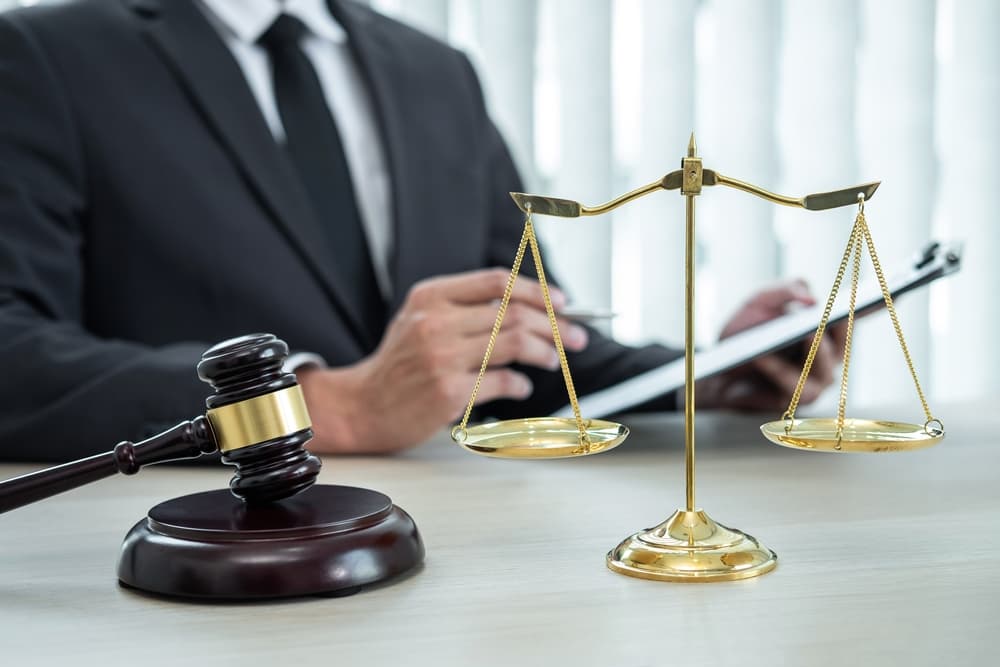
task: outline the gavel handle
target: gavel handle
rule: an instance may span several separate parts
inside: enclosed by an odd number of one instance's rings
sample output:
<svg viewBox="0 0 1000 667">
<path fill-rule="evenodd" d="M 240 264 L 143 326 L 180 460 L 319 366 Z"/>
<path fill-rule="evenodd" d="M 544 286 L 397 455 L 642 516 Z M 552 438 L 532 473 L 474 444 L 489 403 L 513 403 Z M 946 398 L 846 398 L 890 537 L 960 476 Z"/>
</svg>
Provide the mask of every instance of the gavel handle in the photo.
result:
<svg viewBox="0 0 1000 667">
<path fill-rule="evenodd" d="M 138 443 L 122 441 L 112 451 L 17 477 L 0 483 L 0 513 L 8 511 L 118 473 L 129 475 L 137 473 L 144 466 L 171 460 L 190 459 L 217 451 L 216 441 L 206 416 L 199 416 L 193 420 L 183 422 L 160 434 Z"/>
</svg>

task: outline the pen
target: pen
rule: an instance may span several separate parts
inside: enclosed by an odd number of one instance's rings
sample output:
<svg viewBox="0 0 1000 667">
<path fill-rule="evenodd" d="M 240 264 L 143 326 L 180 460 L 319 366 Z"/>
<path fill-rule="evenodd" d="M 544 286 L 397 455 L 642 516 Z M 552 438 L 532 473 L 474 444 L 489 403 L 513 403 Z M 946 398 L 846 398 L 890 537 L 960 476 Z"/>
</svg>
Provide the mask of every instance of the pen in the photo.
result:
<svg viewBox="0 0 1000 667">
<path fill-rule="evenodd" d="M 558 311 L 557 315 L 574 321 L 586 323 L 595 321 L 612 319 L 616 317 L 618 313 L 605 309 L 596 309 L 572 306 L 568 306 Z"/>
</svg>

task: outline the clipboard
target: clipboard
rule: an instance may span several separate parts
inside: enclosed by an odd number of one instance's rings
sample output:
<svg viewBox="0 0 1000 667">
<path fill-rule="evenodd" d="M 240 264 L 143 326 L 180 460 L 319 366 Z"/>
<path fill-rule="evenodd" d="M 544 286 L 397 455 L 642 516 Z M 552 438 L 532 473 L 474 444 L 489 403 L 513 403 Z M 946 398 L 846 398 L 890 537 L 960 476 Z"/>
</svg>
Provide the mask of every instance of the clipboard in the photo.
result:
<svg viewBox="0 0 1000 667">
<path fill-rule="evenodd" d="M 806 307 L 731 336 L 718 342 L 714 347 L 695 353 L 695 381 L 717 375 L 812 336 L 822 315 L 825 304 L 819 302 L 813 306 Z M 612 386 L 579 398 L 580 411 L 589 417 L 600 418 L 625 412 L 632 407 L 684 386 L 684 357 L 675 360 Z M 928 244 L 915 258 L 908 268 L 887 280 L 893 300 L 901 295 L 958 271 L 961 267 L 962 243 L 935 242 Z M 856 315 L 860 316 L 884 307 L 884 299 L 876 281 L 859 285 Z M 844 321 L 848 315 L 848 303 L 835 304 L 829 320 L 831 325 Z M 572 409 L 567 405 L 551 416 L 572 417 Z"/>
</svg>

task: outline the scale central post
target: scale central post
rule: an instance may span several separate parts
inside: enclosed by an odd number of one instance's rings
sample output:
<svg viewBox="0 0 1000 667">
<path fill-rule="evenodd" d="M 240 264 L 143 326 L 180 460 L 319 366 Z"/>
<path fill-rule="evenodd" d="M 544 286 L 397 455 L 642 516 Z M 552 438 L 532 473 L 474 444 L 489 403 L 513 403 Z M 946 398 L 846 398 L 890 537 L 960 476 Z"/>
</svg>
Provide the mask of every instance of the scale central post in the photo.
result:
<svg viewBox="0 0 1000 667">
<path fill-rule="evenodd" d="M 685 381 L 684 387 L 686 506 L 655 527 L 632 535 L 607 554 L 607 565 L 612 570 L 629 576 L 664 581 L 723 581 L 754 577 L 772 570 L 777 564 L 777 555 L 752 537 L 741 532 L 718 524 L 695 504 L 695 383 L 694 364 L 695 252 L 696 236 L 695 198 L 700 195 L 705 184 L 705 171 L 692 133 L 680 172 L 679 193 L 685 197 Z"/>
<path fill-rule="evenodd" d="M 681 194 L 686 197 L 685 254 L 685 428 L 686 511 L 691 512 L 695 511 L 695 457 L 694 442 L 695 436 L 694 327 L 695 279 L 695 197 L 701 193 L 703 173 L 701 160 L 698 156 L 693 132 L 688 145 L 687 156 L 682 161 L 683 176 Z"/>
</svg>

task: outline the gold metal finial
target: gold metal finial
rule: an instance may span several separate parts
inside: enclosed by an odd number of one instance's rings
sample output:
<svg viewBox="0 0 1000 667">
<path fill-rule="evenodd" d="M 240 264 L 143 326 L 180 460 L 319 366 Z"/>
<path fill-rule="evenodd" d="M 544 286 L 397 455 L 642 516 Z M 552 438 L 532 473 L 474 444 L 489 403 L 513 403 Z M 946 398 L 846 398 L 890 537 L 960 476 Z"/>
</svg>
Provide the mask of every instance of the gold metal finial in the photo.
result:
<svg viewBox="0 0 1000 667">
<path fill-rule="evenodd" d="M 697 148 L 694 131 L 691 133 L 687 150 L 687 157 L 695 157 L 697 154 Z"/>
</svg>

